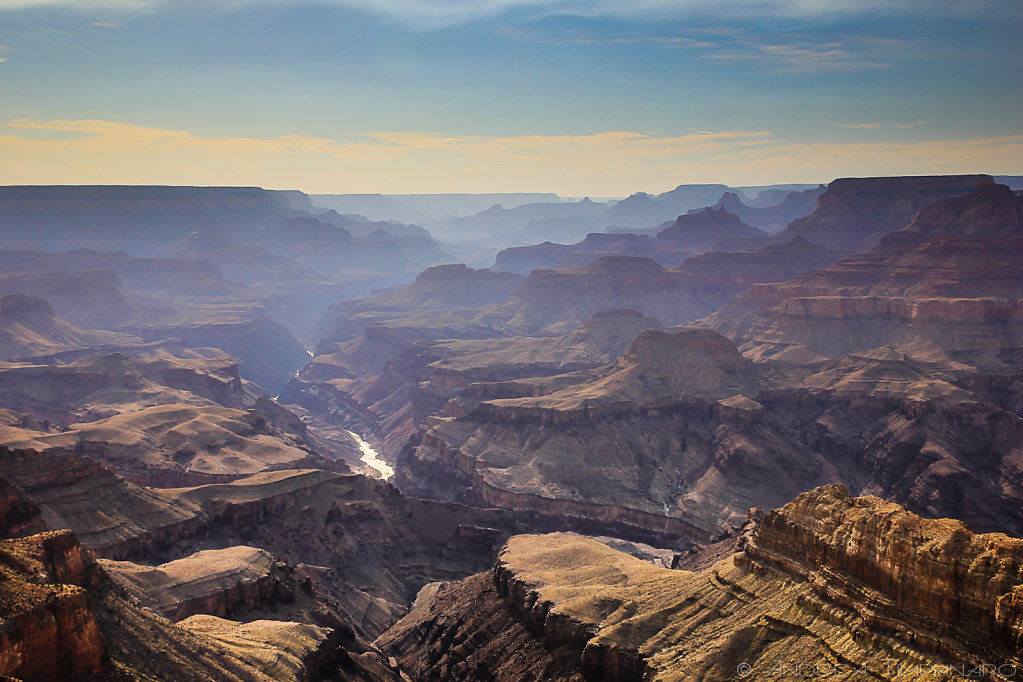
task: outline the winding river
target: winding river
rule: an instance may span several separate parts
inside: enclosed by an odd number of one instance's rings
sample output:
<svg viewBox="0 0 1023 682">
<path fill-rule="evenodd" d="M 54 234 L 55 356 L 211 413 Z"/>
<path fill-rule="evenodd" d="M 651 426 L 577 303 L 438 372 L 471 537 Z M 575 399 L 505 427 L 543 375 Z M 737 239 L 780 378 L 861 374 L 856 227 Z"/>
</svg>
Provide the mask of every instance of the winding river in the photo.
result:
<svg viewBox="0 0 1023 682">
<path fill-rule="evenodd" d="M 355 432 L 349 430 L 347 433 L 355 440 L 363 454 L 360 460 L 367 465 L 380 473 L 381 477 L 386 480 L 392 477 L 394 473 L 394 469 L 388 464 L 380 458 L 374 448 Z"/>
</svg>

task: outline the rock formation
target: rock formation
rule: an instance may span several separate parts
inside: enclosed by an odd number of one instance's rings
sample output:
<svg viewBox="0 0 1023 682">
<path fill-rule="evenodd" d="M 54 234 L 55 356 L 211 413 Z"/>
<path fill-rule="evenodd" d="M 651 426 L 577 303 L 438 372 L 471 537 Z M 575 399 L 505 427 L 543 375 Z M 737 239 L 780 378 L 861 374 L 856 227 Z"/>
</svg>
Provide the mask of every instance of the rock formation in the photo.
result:
<svg viewBox="0 0 1023 682">
<path fill-rule="evenodd" d="M 628 350 L 633 340 L 644 330 L 662 327 L 659 321 L 631 310 L 610 310 L 595 314 L 569 335 L 553 338 L 518 336 L 487 339 L 433 339 L 421 330 L 370 326 L 361 339 L 333 346 L 334 352 L 316 356 L 295 378 L 280 399 L 364 433 L 378 434 L 378 448 L 389 460 L 394 458 L 417 428 L 430 416 L 442 412 L 448 402 L 461 395 L 470 385 L 481 382 L 497 382 L 559 374 L 568 371 L 592 368 L 614 360 Z M 474 402 L 469 395 L 464 402 Z"/>
<path fill-rule="evenodd" d="M 1003 535 L 975 535 L 957 521 L 924 519 L 876 498 L 851 498 L 841 485 L 808 492 L 767 516 L 732 546 L 735 553 L 698 572 L 666 570 L 576 535 L 514 536 L 502 551 L 492 572 L 424 590 L 410 614 L 379 640 L 412 679 L 507 680 L 546 676 L 569 680 L 677 680 L 776 679 L 825 676 L 834 679 L 941 680 L 960 670 L 981 670 L 989 680 L 1016 679 L 1021 662 L 1019 600 L 1023 542 Z"/>
<path fill-rule="evenodd" d="M 506 333 L 529 335 L 553 335 L 567 333 L 598 311 L 613 309 L 632 309 L 660 320 L 666 324 L 678 324 L 695 319 L 708 309 L 694 294 L 694 284 L 689 276 L 676 270 L 664 268 L 651 259 L 622 256 L 606 256 L 598 259 L 584 269 L 574 270 L 535 270 L 509 301 L 488 311 L 484 317 Z"/>
<path fill-rule="evenodd" d="M 57 317 L 49 303 L 36 297 L 22 294 L 0 295 L 0 360 L 14 360 L 74 349 L 129 344 L 139 339 L 123 334 L 81 329 Z"/>
<path fill-rule="evenodd" d="M 601 533 L 600 524 L 625 524 L 615 530 L 645 541 L 651 531 L 672 527 L 678 546 L 715 535 L 740 522 L 749 506 L 773 507 L 816 485 L 844 480 L 857 491 L 879 492 L 921 513 L 957 516 L 983 530 L 1022 531 L 1023 518 L 1018 510 L 1023 491 L 1015 474 L 1020 453 L 1010 444 L 1023 427 L 1018 415 L 957 384 L 957 377 L 939 366 L 916 362 L 902 354 L 881 352 L 798 366 L 787 362 L 753 364 L 720 334 L 688 330 L 643 333 L 630 352 L 612 365 L 539 380 L 508 382 L 473 389 L 481 398 L 445 418 L 432 418 L 397 460 L 395 483 L 408 494 L 514 509 L 543 509 L 545 515 L 585 519 L 594 525 L 586 531 Z"/>
<path fill-rule="evenodd" d="M 724 208 L 711 208 L 702 211 L 680 215 L 675 222 L 658 233 L 654 241 L 656 245 L 677 250 L 686 250 L 696 252 L 708 250 L 717 242 L 723 239 L 752 238 L 766 236 L 765 232 L 746 224 L 738 217 Z"/>
<path fill-rule="evenodd" d="M 1020 347 L 1019 305 L 1023 292 L 1023 203 L 1006 187 L 987 184 L 965 197 L 942 200 L 923 210 L 907 228 L 886 237 L 878 247 L 860 256 L 849 258 L 823 270 L 801 274 L 786 283 L 755 285 L 707 320 L 712 326 L 737 341 L 741 349 L 757 359 L 796 353 L 831 357 L 888 345 L 915 357 L 937 362 L 959 361 L 972 365 L 1005 367 L 1007 350 Z"/>
<path fill-rule="evenodd" d="M 798 236 L 829 248 L 844 251 L 862 251 L 872 248 L 885 236 L 908 225 L 920 210 L 940 199 L 968 194 L 983 182 L 992 182 L 989 175 L 961 175 L 953 176 L 842 178 L 829 183 L 827 191 L 819 197 L 816 208 L 812 214 L 792 221 L 790 225 L 767 240 L 753 239 L 746 242 L 731 241 L 730 248 L 759 248 L 767 243 L 784 243 Z"/>
</svg>

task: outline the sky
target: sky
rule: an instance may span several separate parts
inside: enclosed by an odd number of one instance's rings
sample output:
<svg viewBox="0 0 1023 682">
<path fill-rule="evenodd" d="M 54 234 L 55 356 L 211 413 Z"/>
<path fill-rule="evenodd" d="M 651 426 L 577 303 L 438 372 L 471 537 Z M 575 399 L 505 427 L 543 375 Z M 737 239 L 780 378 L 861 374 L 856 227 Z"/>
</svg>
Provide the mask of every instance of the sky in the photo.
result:
<svg viewBox="0 0 1023 682">
<path fill-rule="evenodd" d="M 125 184 L 250 185 L 324 193 L 551 192 L 569 196 L 624 196 L 636 191 L 662 192 L 684 183 L 726 183 L 734 186 L 827 182 L 837 177 L 975 172 L 1023 175 L 1023 2 L 1016 0 L 232 0 L 0 0 L 0 184 Z"/>
</svg>

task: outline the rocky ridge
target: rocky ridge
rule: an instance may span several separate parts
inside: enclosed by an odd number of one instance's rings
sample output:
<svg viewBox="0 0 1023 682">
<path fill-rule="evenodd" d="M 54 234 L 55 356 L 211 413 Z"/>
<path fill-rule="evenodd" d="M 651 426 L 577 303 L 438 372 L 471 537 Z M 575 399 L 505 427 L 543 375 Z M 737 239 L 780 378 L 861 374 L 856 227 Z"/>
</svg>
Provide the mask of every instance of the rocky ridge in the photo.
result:
<svg viewBox="0 0 1023 682">
<path fill-rule="evenodd" d="M 1018 595 L 1020 587 L 1020 540 L 999 535 L 974 535 L 957 521 L 923 519 L 876 498 L 851 498 L 842 486 L 830 486 L 801 495 L 740 537 L 734 554 L 697 573 L 660 568 L 575 535 L 514 536 L 504 548 L 492 572 L 425 591 L 411 613 L 379 640 L 414 681 L 440 674 L 452 680 L 480 679 L 508 680 L 553 672 L 563 680 L 726 680 L 755 676 L 759 679 L 825 675 L 835 679 L 940 680 L 957 670 L 983 670 L 990 680 L 1016 679 L 1020 662 Z M 947 589 L 935 594 L 931 581 L 940 581 Z"/>
</svg>

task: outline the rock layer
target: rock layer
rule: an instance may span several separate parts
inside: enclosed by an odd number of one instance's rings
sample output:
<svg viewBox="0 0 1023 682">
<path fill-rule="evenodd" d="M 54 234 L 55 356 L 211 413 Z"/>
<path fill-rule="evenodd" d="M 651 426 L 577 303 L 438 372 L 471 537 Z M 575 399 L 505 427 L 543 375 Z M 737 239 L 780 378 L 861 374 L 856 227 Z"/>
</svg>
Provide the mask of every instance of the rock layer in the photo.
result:
<svg viewBox="0 0 1023 682">
<path fill-rule="evenodd" d="M 999 535 L 976 536 L 957 521 L 923 519 L 876 498 L 851 498 L 840 485 L 810 491 L 767 517 L 738 540 L 737 553 L 698 572 L 674 571 L 654 566 L 577 535 L 516 536 L 504 547 L 492 573 L 424 591 L 411 614 L 382 637 L 379 644 L 395 656 L 411 679 L 510 680 L 552 669 L 565 680 L 691 680 L 778 679 L 826 676 L 832 679 L 940 680 L 960 670 L 982 670 L 989 680 L 1016 679 L 1021 662 L 1018 608 L 1021 540 Z M 935 580 L 948 589 L 934 592 Z"/>
</svg>

